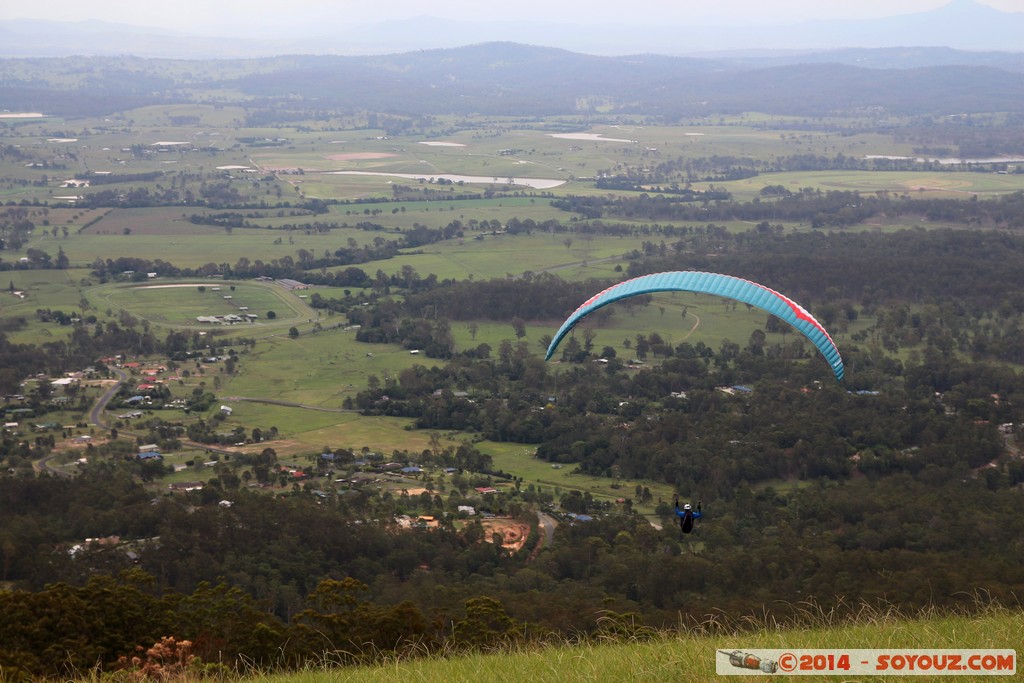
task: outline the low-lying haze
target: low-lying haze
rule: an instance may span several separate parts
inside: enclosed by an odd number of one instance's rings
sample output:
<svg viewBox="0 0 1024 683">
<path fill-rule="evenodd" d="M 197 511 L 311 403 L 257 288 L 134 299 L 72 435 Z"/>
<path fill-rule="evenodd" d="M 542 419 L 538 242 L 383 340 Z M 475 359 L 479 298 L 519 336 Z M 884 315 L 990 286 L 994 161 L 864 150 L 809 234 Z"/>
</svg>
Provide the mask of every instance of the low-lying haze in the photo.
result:
<svg viewBox="0 0 1024 683">
<path fill-rule="evenodd" d="M 688 0 L 652 0 L 636 6 L 568 0 L 553 3 L 542 0 L 519 0 L 514 3 L 481 3 L 474 0 L 452 0 L 442 3 L 424 3 L 418 0 L 391 0 L 382 3 L 365 0 L 310 0 L 297 4 L 284 4 L 275 0 L 180 0 L 174 4 L 104 0 L 85 2 L 76 0 L 50 0 L 45 3 L 10 3 L 0 7 L 0 20 L 24 18 L 71 21 L 94 20 L 151 27 L 161 27 L 199 35 L 251 35 L 255 30 L 279 37 L 283 31 L 316 29 L 319 22 L 342 26 L 408 19 L 425 15 L 461 21 L 542 21 L 579 24 L 656 25 L 675 24 L 738 25 L 791 23 L 808 20 L 866 19 L 917 13 L 942 7 L 948 0 L 861 0 L 856 3 L 823 3 L 818 0 L 721 0 L 711 3 Z M 1022 0 L 980 0 L 979 4 L 1006 12 L 1024 12 Z"/>
<path fill-rule="evenodd" d="M 550 3 L 533 0 L 497 4 L 464 1 L 430 3 L 396 0 L 387 3 L 310 1 L 290 6 L 258 0 L 222 0 L 213 3 L 200 0 L 182 0 L 172 6 L 111 0 L 88 3 L 53 0 L 44 6 L 24 3 L 0 5 L 0 57 L 134 54 L 149 57 L 246 57 L 288 54 L 382 54 L 499 41 L 556 47 L 589 54 L 614 55 L 653 53 L 678 55 L 727 50 L 814 50 L 854 47 L 946 46 L 961 50 L 1024 50 L 1024 0 L 864 0 L 858 3 L 822 3 L 815 0 L 781 0 L 769 3 L 752 0 L 724 0 L 714 3 L 655 0 L 636 7 L 607 3 L 585 3 L 579 0 Z"/>
</svg>

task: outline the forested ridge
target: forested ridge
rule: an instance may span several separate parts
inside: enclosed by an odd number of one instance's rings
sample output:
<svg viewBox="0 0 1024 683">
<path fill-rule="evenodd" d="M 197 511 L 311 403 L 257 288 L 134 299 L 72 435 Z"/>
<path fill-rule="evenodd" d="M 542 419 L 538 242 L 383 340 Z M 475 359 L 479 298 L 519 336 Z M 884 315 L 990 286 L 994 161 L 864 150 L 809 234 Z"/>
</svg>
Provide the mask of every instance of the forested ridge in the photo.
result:
<svg viewBox="0 0 1024 683">
<path fill-rule="evenodd" d="M 584 524 L 559 526 L 557 544 L 530 561 L 526 553 L 511 558 L 469 533 L 449 530 L 401 532 L 366 518 L 411 508 L 409 502 L 397 500 L 323 506 L 309 493 L 282 501 L 256 493 L 227 493 L 235 503 L 228 509 L 212 500 L 172 498 L 153 503 L 139 485 L 115 476 L 88 477 L 71 485 L 57 480 L 3 480 L 7 539 L 34 541 L 47 548 L 60 538 L 94 531 L 148 534 L 133 544 L 137 567 L 120 550 L 99 546 L 77 553 L 38 551 L 32 564 L 6 563 L 9 576 L 30 569 L 43 588 L 0 592 L 0 610 L 13 617 L 0 624 L 4 668 L 39 675 L 65 675 L 100 663 L 115 669 L 117 658 L 169 634 L 192 641 L 202 661 L 289 667 L 317 661 L 326 648 L 343 662 L 368 661 L 394 651 L 454 651 L 567 633 L 598 637 L 611 622 L 666 627 L 716 614 L 768 613 L 781 620 L 791 618 L 807 598 L 851 612 L 860 602 L 910 613 L 928 607 L 973 607 L 981 590 L 987 599 L 1013 605 L 1024 583 L 1020 560 L 1019 492 L 934 470 L 929 474 L 817 484 L 784 495 L 770 488 L 757 492 L 734 482 L 735 499 L 705 501 L 706 517 L 698 539 L 682 542 L 676 528 L 659 531 L 634 517 L 612 514 Z"/>
<path fill-rule="evenodd" d="M 511 43 L 483 43 L 464 47 L 375 56 L 284 56 L 275 58 L 221 61 L 88 57 L 69 59 L 11 59 L 0 63 L 0 94 L 8 106 L 63 115 L 100 115 L 144 106 L 188 101 L 209 88 L 251 107 L 249 125 L 305 117 L 297 110 L 358 109 L 418 116 L 443 113 L 547 116 L 580 113 L 581 103 L 598 95 L 613 114 L 652 114 L 670 123 L 683 117 L 757 110 L 801 116 L 827 116 L 839 112 L 858 112 L 873 105 L 901 115 L 922 115 L 938 111 L 975 112 L 1020 111 L 1021 73 L 980 64 L 925 64 L 908 68 L 868 68 L 838 63 L 775 64 L 653 55 L 606 57 Z"/>
</svg>

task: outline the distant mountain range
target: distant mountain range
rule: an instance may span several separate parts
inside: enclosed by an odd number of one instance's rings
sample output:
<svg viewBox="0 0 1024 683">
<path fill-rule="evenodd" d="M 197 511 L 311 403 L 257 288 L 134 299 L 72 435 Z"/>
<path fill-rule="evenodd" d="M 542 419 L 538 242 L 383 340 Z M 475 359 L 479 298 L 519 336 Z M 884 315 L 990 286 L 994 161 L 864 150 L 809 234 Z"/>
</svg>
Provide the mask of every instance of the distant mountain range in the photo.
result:
<svg viewBox="0 0 1024 683">
<path fill-rule="evenodd" d="M 150 104 L 203 100 L 205 92 L 216 92 L 218 101 L 243 103 L 257 118 L 263 111 L 275 121 L 286 115 L 301 119 L 316 110 L 366 110 L 414 116 L 445 113 L 538 116 L 603 112 L 659 116 L 668 121 L 749 111 L 805 116 L 858 113 L 881 121 L 890 115 L 957 114 L 988 112 L 1024 112 L 1024 74 L 1019 55 L 1006 53 L 967 53 L 938 48 L 839 51 L 823 55 L 707 58 L 642 55 L 618 57 L 587 55 L 566 50 L 509 43 L 486 43 L 462 47 L 370 56 L 291 56 L 242 60 L 197 60 L 184 69 L 180 61 L 133 57 L 32 58 L 0 60 L 0 106 L 16 111 L 40 111 L 68 117 L 102 115 Z"/>
<path fill-rule="evenodd" d="M 185 34 L 162 29 L 101 22 L 71 22 L 24 20 L 0 21 L 0 57 L 35 57 L 85 55 L 129 55 L 172 58 L 242 58 L 294 54 L 381 54 L 500 41 L 549 46 L 595 55 L 657 54 L 678 55 L 735 52 L 748 56 L 764 50 L 813 51 L 855 48 L 934 46 L 974 51 L 1024 51 L 1024 12 L 1002 12 L 970 0 L 953 0 L 949 4 L 928 12 L 859 21 L 810 21 L 780 26 L 705 26 L 676 24 L 579 26 L 539 21 L 495 22 L 452 21 L 428 16 L 365 26 L 351 26 L 340 12 L 328 13 L 304 24 L 299 21 L 269 38 L 265 36 L 229 36 L 218 38 Z"/>
</svg>

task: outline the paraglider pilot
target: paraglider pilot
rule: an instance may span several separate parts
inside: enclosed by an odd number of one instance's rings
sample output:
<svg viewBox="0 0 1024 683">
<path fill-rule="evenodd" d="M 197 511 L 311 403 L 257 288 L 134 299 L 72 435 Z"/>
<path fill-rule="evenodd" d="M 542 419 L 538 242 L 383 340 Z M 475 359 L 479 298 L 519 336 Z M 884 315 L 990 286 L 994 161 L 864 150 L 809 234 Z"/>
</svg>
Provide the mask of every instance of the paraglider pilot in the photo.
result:
<svg viewBox="0 0 1024 683">
<path fill-rule="evenodd" d="M 682 533 L 689 533 L 693 530 L 694 524 L 694 520 L 702 518 L 701 505 L 700 501 L 696 504 L 696 509 L 692 509 L 691 504 L 687 503 L 683 505 L 682 509 L 680 508 L 678 495 L 674 496 L 675 514 L 680 518 L 680 526 Z"/>
</svg>

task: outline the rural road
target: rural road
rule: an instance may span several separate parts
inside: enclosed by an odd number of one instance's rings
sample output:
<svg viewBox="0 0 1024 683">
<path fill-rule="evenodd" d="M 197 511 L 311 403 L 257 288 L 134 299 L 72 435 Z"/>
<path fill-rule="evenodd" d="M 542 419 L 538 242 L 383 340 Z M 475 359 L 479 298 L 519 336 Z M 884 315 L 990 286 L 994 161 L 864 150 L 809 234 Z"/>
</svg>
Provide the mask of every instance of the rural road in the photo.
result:
<svg viewBox="0 0 1024 683">
<path fill-rule="evenodd" d="M 107 388 L 95 401 L 89 413 L 89 422 L 97 427 L 106 429 L 106 425 L 102 418 L 104 409 L 119 389 L 122 383 L 128 378 L 123 370 L 111 368 L 112 372 L 117 376 L 118 382 Z M 50 461 L 58 456 L 58 452 L 53 452 L 34 463 L 33 467 L 38 472 L 43 472 L 62 477 L 72 477 L 73 473 L 51 466 Z"/>
<path fill-rule="evenodd" d="M 123 383 L 129 379 L 127 373 L 120 369 L 110 368 L 111 372 L 117 376 L 118 382 L 110 386 L 97 398 L 89 412 L 89 423 L 105 430 L 108 426 L 104 419 L 103 412 L 108 404 L 117 393 Z M 210 453 L 226 454 L 230 455 L 236 452 L 234 450 L 197 442 L 181 438 L 180 443 L 185 446 Z M 52 455 L 37 462 L 39 469 L 45 469 L 52 472 L 67 476 L 68 473 L 59 471 L 49 467 L 46 462 Z M 137 436 L 134 432 L 119 429 L 121 435 L 128 436 Z"/>
<path fill-rule="evenodd" d="M 38 473 L 46 473 L 57 476 L 64 477 L 72 477 L 73 473 L 50 466 L 49 461 L 57 456 L 57 453 L 52 453 L 33 463 L 33 469 Z"/>
<path fill-rule="evenodd" d="M 543 529 L 544 535 L 542 546 L 550 546 L 553 542 L 553 537 L 555 529 L 558 523 L 556 519 L 542 512 L 538 512 L 538 519 Z"/>
<path fill-rule="evenodd" d="M 115 368 L 110 368 L 111 372 L 117 376 L 118 382 L 110 386 L 96 400 L 89 414 L 89 419 L 90 423 L 98 427 L 106 427 L 103 417 L 103 412 L 106 406 L 116 394 L 122 385 L 127 379 L 127 375 L 123 370 Z"/>
</svg>

